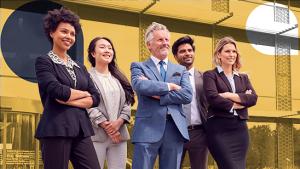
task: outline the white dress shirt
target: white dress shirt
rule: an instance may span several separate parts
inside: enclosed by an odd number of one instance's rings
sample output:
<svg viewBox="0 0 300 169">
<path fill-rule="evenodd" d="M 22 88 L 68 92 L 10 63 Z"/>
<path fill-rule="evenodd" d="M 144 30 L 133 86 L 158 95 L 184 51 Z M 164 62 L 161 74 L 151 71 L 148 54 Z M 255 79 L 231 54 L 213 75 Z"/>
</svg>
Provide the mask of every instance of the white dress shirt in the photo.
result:
<svg viewBox="0 0 300 169">
<path fill-rule="evenodd" d="M 159 62 L 162 61 L 157 58 L 153 56 L 151 56 L 152 61 L 154 62 L 156 66 L 159 73 L 160 73 L 160 65 Z M 166 72 L 167 72 L 168 58 L 166 58 L 163 60 L 165 63 L 163 66 Z"/>
<path fill-rule="evenodd" d="M 199 103 L 197 103 L 196 95 L 197 93 L 196 94 L 195 82 L 194 71 L 195 71 L 194 67 L 192 68 L 188 71 L 189 73 L 189 77 L 190 81 L 193 91 L 193 98 L 191 104 L 190 102 L 191 108 L 191 125 L 195 125 L 202 124 L 202 122 L 200 116 L 200 115 L 197 104 L 201 104 Z"/>
</svg>

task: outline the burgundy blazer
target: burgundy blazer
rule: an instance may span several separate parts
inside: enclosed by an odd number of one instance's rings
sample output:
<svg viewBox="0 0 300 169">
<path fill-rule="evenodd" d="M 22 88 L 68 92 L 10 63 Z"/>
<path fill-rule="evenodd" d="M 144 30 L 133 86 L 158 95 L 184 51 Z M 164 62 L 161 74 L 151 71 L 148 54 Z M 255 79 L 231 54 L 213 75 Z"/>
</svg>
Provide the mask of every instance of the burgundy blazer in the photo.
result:
<svg viewBox="0 0 300 169">
<path fill-rule="evenodd" d="M 226 99 L 220 96 L 219 93 L 232 92 L 232 89 L 228 80 L 224 73 L 225 72 L 218 72 L 217 68 L 207 71 L 203 74 L 204 88 L 205 94 L 209 105 L 208 108 L 208 117 L 213 116 L 230 117 L 228 118 L 235 117 L 231 111 L 234 102 L 228 99 Z M 256 93 L 251 84 L 246 74 L 239 73 L 239 75 L 234 75 L 234 79 L 236 91 L 236 94 L 238 94 L 241 100 L 240 104 L 246 107 L 245 108 L 235 110 L 241 119 L 248 119 L 248 107 L 254 106 L 257 101 L 257 97 Z M 252 90 L 252 94 L 245 94 L 245 90 Z"/>
</svg>

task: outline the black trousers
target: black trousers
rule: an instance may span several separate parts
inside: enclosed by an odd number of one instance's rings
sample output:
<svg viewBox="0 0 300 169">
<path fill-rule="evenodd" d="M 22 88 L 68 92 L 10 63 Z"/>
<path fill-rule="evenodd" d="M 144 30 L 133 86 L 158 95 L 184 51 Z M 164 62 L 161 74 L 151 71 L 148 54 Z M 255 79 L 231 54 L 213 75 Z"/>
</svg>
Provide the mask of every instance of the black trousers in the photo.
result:
<svg viewBox="0 0 300 169">
<path fill-rule="evenodd" d="M 207 137 L 209 150 L 217 164 L 219 169 L 246 169 L 246 156 L 248 148 L 249 142 L 249 138 L 248 129 L 247 125 L 246 120 L 242 120 L 237 116 L 233 118 L 228 118 L 218 117 L 214 116 L 214 117 L 208 119 L 207 124 Z"/>
<path fill-rule="evenodd" d="M 193 129 L 188 131 L 189 133 L 190 141 L 184 144 L 183 152 L 182 154 L 181 167 L 182 169 L 182 165 L 186 152 L 188 152 L 190 160 L 191 169 L 207 169 L 208 157 L 208 151 L 206 133 L 203 128 L 202 128 L 199 129 Z"/>
<path fill-rule="evenodd" d="M 68 169 L 69 159 L 75 169 L 100 169 L 100 167 L 96 154 L 93 144 L 90 137 L 80 137 L 76 138 L 60 137 L 53 137 L 49 138 L 45 138 L 40 140 L 41 143 L 42 157 L 44 164 L 44 169 Z"/>
</svg>

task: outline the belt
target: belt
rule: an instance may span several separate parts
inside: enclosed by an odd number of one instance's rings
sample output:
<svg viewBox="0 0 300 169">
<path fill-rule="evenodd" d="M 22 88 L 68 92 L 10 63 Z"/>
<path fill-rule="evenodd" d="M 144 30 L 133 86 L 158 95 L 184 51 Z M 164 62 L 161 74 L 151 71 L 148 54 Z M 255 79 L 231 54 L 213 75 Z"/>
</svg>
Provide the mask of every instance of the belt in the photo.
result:
<svg viewBox="0 0 300 169">
<path fill-rule="evenodd" d="M 201 125 L 190 125 L 188 126 L 188 130 L 202 129 L 203 129 L 203 125 L 199 124 Z"/>
</svg>

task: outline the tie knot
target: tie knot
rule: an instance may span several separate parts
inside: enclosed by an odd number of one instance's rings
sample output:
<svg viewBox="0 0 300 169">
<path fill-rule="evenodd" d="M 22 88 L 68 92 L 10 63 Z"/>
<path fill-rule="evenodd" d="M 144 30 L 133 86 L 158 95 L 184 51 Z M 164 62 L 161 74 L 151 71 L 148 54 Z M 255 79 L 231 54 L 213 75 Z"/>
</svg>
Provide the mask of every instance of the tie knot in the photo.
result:
<svg viewBox="0 0 300 169">
<path fill-rule="evenodd" d="M 166 63 L 162 60 L 158 63 L 162 66 L 166 64 Z"/>
</svg>

